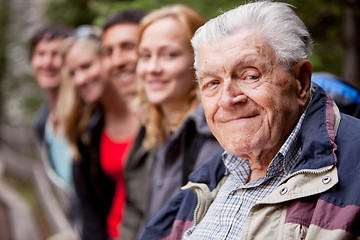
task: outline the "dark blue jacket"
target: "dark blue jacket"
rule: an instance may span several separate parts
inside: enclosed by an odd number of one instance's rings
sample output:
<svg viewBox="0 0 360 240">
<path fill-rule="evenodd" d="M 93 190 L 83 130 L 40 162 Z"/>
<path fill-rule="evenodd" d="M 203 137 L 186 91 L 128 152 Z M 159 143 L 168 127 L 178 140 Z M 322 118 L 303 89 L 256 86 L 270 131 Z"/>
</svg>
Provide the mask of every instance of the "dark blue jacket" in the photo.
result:
<svg viewBox="0 0 360 240">
<path fill-rule="evenodd" d="M 79 203 L 81 217 L 82 229 L 80 229 L 81 239 L 84 240 L 108 240 L 106 229 L 107 223 L 107 216 L 110 210 L 115 190 L 115 183 L 103 170 L 100 164 L 100 146 L 101 134 L 104 124 L 103 115 L 101 111 L 97 111 L 92 117 L 87 130 L 90 138 L 89 143 L 85 143 L 79 139 L 78 146 L 81 160 L 73 163 L 73 176 L 76 193 Z"/>
</svg>

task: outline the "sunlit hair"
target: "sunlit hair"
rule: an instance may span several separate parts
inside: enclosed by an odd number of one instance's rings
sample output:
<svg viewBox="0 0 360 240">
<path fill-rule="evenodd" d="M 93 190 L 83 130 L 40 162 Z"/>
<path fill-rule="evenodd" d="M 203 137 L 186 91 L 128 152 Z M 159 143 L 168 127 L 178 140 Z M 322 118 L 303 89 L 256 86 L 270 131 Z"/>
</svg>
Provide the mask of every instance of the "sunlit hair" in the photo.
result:
<svg viewBox="0 0 360 240">
<path fill-rule="evenodd" d="M 278 62 L 289 68 L 295 63 L 299 62 L 300 60 L 307 59 L 312 47 L 312 41 L 309 33 L 305 25 L 291 8 L 292 6 L 286 3 L 265 1 L 259 1 L 242 5 L 223 14 L 209 21 L 197 31 L 192 40 L 192 44 L 195 54 L 195 61 L 194 65 L 197 72 L 199 65 L 199 48 L 202 43 L 211 43 L 220 42 L 225 37 L 230 35 L 235 32 L 242 30 L 249 30 L 253 32 L 263 39 L 265 43 L 269 45 L 275 52 Z"/>
<path fill-rule="evenodd" d="M 192 88 L 184 99 L 187 103 L 183 112 L 176 116 L 175 121 L 169 123 L 165 123 L 165 117 L 160 107 L 149 102 L 146 95 L 142 82 L 140 80 L 138 85 L 139 89 L 139 98 L 145 109 L 144 120 L 146 129 L 145 146 L 148 150 L 153 147 L 162 145 L 170 134 L 176 129 L 190 112 L 194 110 L 199 103 L 198 91 L 198 87 L 195 81 L 195 74 L 194 77 L 194 84 Z M 189 40 L 189 51 L 192 51 L 190 40 L 197 29 L 205 23 L 205 18 L 193 9 L 185 5 L 177 4 L 162 7 L 162 8 L 152 11 L 141 20 L 139 27 L 139 44 L 140 44 L 144 31 L 148 26 L 157 21 L 164 18 L 171 17 L 177 20 L 184 28 Z"/>
<path fill-rule="evenodd" d="M 81 160 L 79 151 L 77 147 L 77 144 L 79 140 L 85 144 L 89 144 L 90 138 L 88 128 L 91 117 L 99 106 L 99 103 L 85 103 L 71 83 L 68 70 L 65 64 L 62 70 L 62 80 L 60 88 L 59 97 L 57 102 L 56 113 L 57 118 L 62 126 L 64 126 L 65 135 L 68 140 L 73 156 L 74 161 L 78 161 Z M 65 60 L 67 53 L 74 47 L 80 47 L 92 52 L 97 56 L 101 57 L 101 45 L 99 35 L 94 36 L 90 35 L 75 35 L 75 37 L 71 37 L 65 40 L 60 51 L 63 60 Z"/>
</svg>

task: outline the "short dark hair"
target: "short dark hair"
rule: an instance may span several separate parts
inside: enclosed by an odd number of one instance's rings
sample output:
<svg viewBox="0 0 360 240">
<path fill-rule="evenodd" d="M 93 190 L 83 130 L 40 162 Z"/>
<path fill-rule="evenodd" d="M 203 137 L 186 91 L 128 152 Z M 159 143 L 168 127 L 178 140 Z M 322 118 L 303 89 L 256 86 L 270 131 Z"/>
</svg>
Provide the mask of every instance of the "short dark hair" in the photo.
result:
<svg viewBox="0 0 360 240">
<path fill-rule="evenodd" d="M 72 29 L 71 28 L 61 24 L 53 24 L 45 26 L 39 29 L 34 33 L 30 39 L 29 44 L 29 56 L 30 60 L 31 60 L 34 51 L 38 43 L 43 40 L 47 40 L 50 41 L 59 38 L 65 38 L 69 37 L 72 33 Z"/>
<path fill-rule="evenodd" d="M 119 24 L 124 23 L 128 23 L 139 24 L 140 20 L 148 13 L 144 10 L 140 9 L 129 9 L 127 10 L 121 11 L 116 13 L 112 15 L 106 20 L 104 25 L 103 26 L 103 33 L 108 29 L 113 26 Z"/>
</svg>

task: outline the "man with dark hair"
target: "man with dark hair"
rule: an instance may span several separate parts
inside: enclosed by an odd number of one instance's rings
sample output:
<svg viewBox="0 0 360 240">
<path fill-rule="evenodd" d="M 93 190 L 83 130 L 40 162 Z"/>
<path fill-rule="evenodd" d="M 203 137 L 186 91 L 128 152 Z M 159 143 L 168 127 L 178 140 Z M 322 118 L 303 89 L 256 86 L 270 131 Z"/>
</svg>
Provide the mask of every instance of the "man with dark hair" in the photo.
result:
<svg viewBox="0 0 360 240">
<path fill-rule="evenodd" d="M 138 25 L 143 16 L 145 16 L 145 11 L 138 9 L 129 9 L 110 16 L 103 26 L 103 34 L 102 38 L 103 52 L 104 59 L 112 80 L 113 80 L 120 93 L 126 97 L 128 101 L 131 101 L 135 95 L 136 89 L 135 72 L 137 61 L 137 56 L 135 48 L 138 40 Z"/>
<path fill-rule="evenodd" d="M 40 87 L 46 95 L 46 101 L 37 113 L 34 125 L 37 136 L 41 143 L 41 156 L 47 173 L 51 182 L 62 188 L 68 195 L 71 202 L 69 208 L 65 214 L 71 222 L 75 224 L 78 212 L 74 204 L 76 204 L 72 194 L 72 166 L 70 150 L 67 142 L 62 133 L 61 129 L 54 116 L 59 90 L 61 79 L 62 60 L 59 51 L 64 40 L 72 34 L 72 29 L 62 24 L 52 24 L 38 29 L 32 36 L 29 41 L 29 57 L 34 77 Z M 61 232 L 56 235 L 63 237 L 61 234 L 77 234 L 73 232 Z"/>
<path fill-rule="evenodd" d="M 133 108 L 133 100 L 136 94 L 136 77 L 135 72 L 138 58 L 136 51 L 136 47 L 138 40 L 138 30 L 141 19 L 146 15 L 145 11 L 138 9 L 130 9 L 124 11 L 118 12 L 108 18 L 103 27 L 102 45 L 103 49 L 103 58 L 111 78 L 118 90 L 126 99 L 130 107 Z M 144 128 L 142 128 L 134 143 L 132 149 L 141 149 L 144 151 L 131 151 L 129 158 L 127 159 L 125 172 L 126 194 L 126 200 L 124 212 L 125 216 L 121 225 L 121 239 L 131 240 L 137 238 L 137 227 L 141 219 L 141 213 L 144 209 L 146 205 L 146 199 L 143 199 L 141 192 L 146 191 L 138 186 L 144 186 L 144 177 L 149 164 L 147 151 L 143 148 L 142 143 L 144 136 Z"/>
<path fill-rule="evenodd" d="M 36 31 L 29 41 L 29 56 L 35 80 L 45 93 L 47 101 L 38 112 L 35 123 L 35 130 L 40 140 L 44 141 L 45 127 L 49 114 L 51 114 L 55 107 L 60 83 L 60 73 L 62 62 L 58 52 L 63 40 L 71 34 L 71 30 L 66 26 L 59 24 L 46 26 Z"/>
<path fill-rule="evenodd" d="M 35 32 L 29 42 L 29 55 L 34 77 L 40 87 L 46 95 L 46 101 L 37 113 L 35 121 L 35 131 L 41 143 L 41 149 L 46 157 L 43 159 L 47 170 L 56 172 L 50 176 L 58 176 L 57 182 L 68 191 L 71 187 L 72 176 L 71 169 L 71 156 L 67 142 L 62 133 L 54 115 L 57 102 L 61 77 L 62 60 L 59 54 L 59 51 L 63 41 L 72 33 L 71 29 L 61 24 L 53 24 L 42 28 Z"/>
</svg>

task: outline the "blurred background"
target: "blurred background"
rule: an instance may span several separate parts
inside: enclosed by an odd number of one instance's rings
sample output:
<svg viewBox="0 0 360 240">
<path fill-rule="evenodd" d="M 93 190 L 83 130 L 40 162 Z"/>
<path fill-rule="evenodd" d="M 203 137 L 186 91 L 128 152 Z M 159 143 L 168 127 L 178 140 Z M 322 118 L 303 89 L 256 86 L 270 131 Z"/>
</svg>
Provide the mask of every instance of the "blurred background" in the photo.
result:
<svg viewBox="0 0 360 240">
<path fill-rule="evenodd" d="M 113 13 L 120 10 L 136 7 L 151 10 L 168 4 L 179 3 L 187 4 L 200 12 L 209 19 L 214 17 L 245 2 L 240 0 L 186 0 L 180 1 L 162 0 L 0 0 L 0 177 L 0 239 L 44 239 L 65 226 L 60 217 L 56 215 L 57 211 L 51 203 L 51 197 L 59 198 L 46 187 L 46 178 L 41 171 L 41 165 L 35 145 L 35 137 L 32 129 L 33 119 L 36 111 L 44 100 L 44 96 L 32 77 L 28 55 L 28 41 L 33 32 L 46 23 L 55 22 L 62 23 L 75 27 L 84 24 L 90 24 L 101 26 L 106 18 Z M 295 10 L 308 27 L 314 41 L 314 49 L 310 59 L 313 64 L 314 71 L 329 72 L 341 77 L 351 85 L 360 88 L 360 23 L 360 0 L 288 0 L 282 2 L 287 2 L 295 6 Z M 17 222 L 17 230 L 13 226 L 13 222 Z M 26 236 L 21 235 L 22 231 L 27 232 Z"/>
</svg>

